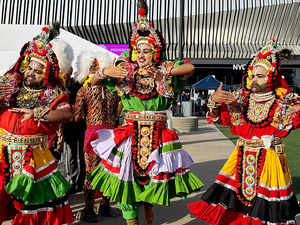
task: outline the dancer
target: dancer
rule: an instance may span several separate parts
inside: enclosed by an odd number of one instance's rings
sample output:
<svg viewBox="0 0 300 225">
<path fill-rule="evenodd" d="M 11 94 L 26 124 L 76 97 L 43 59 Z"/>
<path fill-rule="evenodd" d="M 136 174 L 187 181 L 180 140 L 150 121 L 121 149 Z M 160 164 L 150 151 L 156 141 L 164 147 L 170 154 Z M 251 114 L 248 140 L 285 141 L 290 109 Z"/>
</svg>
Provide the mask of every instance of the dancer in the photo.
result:
<svg viewBox="0 0 300 225">
<path fill-rule="evenodd" d="M 119 98 L 117 95 L 106 88 L 104 82 L 94 85 L 90 84 L 92 79 L 98 71 L 111 63 L 110 56 L 106 55 L 102 52 L 85 52 L 78 56 L 77 64 L 79 71 L 75 78 L 77 82 L 83 85 L 79 90 L 76 97 L 75 111 L 74 116 L 76 121 L 80 122 L 81 120 L 85 120 L 87 128 L 85 132 L 84 149 L 84 156 L 86 168 L 86 179 L 92 171 L 93 171 L 100 162 L 100 158 L 93 152 L 90 142 L 97 138 L 96 130 L 101 129 L 112 129 L 116 127 L 117 123 L 117 113 Z M 90 222 L 97 222 L 97 216 L 94 210 L 95 191 L 93 191 L 89 180 L 85 179 L 84 186 L 85 207 L 83 211 L 83 220 Z M 103 196 L 100 202 L 99 210 L 99 214 L 103 216 L 110 216 L 110 209 L 109 198 Z"/>
<path fill-rule="evenodd" d="M 274 40 L 270 40 L 256 55 L 249 63 L 244 77 L 242 89 L 235 94 L 222 90 L 222 84 L 210 98 L 210 111 L 207 116 L 208 120 L 230 127 L 232 134 L 240 136 L 235 149 L 217 176 L 215 182 L 202 197 L 201 201 L 189 204 L 190 211 L 201 220 L 214 225 L 224 225 L 228 224 L 235 225 L 254 225 L 266 224 L 287 225 L 296 224 L 295 215 L 300 212 L 296 198 L 293 192 L 292 181 L 287 162 L 284 146 L 280 139 L 286 136 L 294 129 L 300 126 L 300 103 L 298 97 L 290 91 L 287 84 L 280 74 L 282 52 L 276 51 L 276 44 Z"/>
<path fill-rule="evenodd" d="M 128 224 L 138 224 L 138 213 L 140 205 L 144 205 L 147 225 L 153 224 L 153 204 L 170 205 L 170 199 L 174 197 L 185 197 L 192 192 L 200 189 L 204 185 L 189 169 L 193 162 L 189 154 L 183 150 L 176 133 L 172 130 L 168 129 L 166 124 L 167 116 L 164 111 L 169 108 L 185 77 L 192 74 L 194 70 L 194 66 L 190 64 L 183 64 L 164 60 L 165 52 L 165 42 L 161 36 L 146 19 L 147 9 L 145 2 L 139 0 L 139 22 L 134 25 L 130 38 L 130 49 L 128 58 L 121 57 L 113 64 L 100 71 L 97 77 L 91 82 L 96 82 L 97 78 L 106 82 L 107 86 L 118 93 L 121 99 L 125 113 L 125 122 L 123 126 L 113 129 L 103 129 L 97 131 L 98 139 L 91 143 L 94 150 L 101 159 L 101 164 L 91 173 L 90 178 L 94 189 L 102 191 L 104 196 L 109 196 L 112 200 L 117 202 Z"/>
<path fill-rule="evenodd" d="M 45 26 L 39 35 L 22 47 L 18 61 L 6 74 L 0 77 L 0 168 L 0 225 L 4 220 L 13 219 L 12 225 L 28 225 L 53 224 L 57 225 L 73 222 L 72 212 L 65 196 L 70 185 L 58 171 L 55 159 L 47 147 L 52 145 L 51 140 L 48 146 L 48 137 L 55 133 L 60 123 L 72 120 L 72 114 L 68 100 L 68 96 L 62 91 L 58 76 L 59 70 L 57 59 L 49 43 L 53 38 L 59 34 L 59 26 L 54 26 L 52 30 Z"/>
</svg>

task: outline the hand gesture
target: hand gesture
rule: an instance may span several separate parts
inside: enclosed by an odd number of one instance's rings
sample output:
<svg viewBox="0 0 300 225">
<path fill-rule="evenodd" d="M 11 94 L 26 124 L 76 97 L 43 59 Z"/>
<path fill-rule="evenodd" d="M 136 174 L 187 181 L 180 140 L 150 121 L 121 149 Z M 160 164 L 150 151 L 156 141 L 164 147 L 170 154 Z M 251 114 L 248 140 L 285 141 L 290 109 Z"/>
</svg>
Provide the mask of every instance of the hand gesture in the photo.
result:
<svg viewBox="0 0 300 225">
<path fill-rule="evenodd" d="M 9 84 L 5 83 L 0 83 L 0 96 L 5 96 L 13 93 L 14 91 L 14 87 Z"/>
<path fill-rule="evenodd" d="M 127 75 L 127 70 L 121 67 L 121 68 L 116 67 L 114 64 L 115 64 L 115 60 L 114 59 L 113 63 L 104 69 L 104 75 L 107 76 L 119 79 L 124 79 Z"/>
<path fill-rule="evenodd" d="M 24 116 L 22 120 L 21 121 L 22 123 L 32 118 L 33 118 L 34 113 L 33 110 L 24 108 L 13 108 L 8 110 L 11 112 L 19 113 L 23 113 Z"/>
<path fill-rule="evenodd" d="M 211 97 L 211 100 L 214 102 L 223 102 L 227 104 L 230 104 L 235 101 L 234 95 L 230 92 L 222 90 L 223 88 L 223 83 L 221 82 L 219 86 L 215 92 Z"/>
</svg>

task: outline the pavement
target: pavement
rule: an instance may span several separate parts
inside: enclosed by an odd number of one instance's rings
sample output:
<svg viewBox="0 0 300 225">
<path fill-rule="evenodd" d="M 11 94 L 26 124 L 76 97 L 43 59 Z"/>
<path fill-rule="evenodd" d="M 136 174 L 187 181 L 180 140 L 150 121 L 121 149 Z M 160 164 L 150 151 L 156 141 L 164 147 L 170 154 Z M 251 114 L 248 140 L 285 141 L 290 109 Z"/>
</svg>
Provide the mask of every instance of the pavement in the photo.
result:
<svg viewBox="0 0 300 225">
<path fill-rule="evenodd" d="M 200 197 L 204 192 L 214 181 L 217 174 L 233 150 L 234 146 L 232 142 L 228 139 L 213 125 L 207 124 L 205 120 L 199 120 L 199 127 L 197 131 L 188 132 L 186 133 L 178 133 L 179 136 L 185 150 L 190 153 L 195 162 L 191 169 L 202 181 L 205 185 L 200 192 L 191 194 L 188 198 L 183 200 L 178 198 L 172 199 L 170 207 L 154 206 L 154 213 L 155 217 L 153 225 L 204 225 L 207 223 L 201 222 L 191 215 L 186 204 L 200 200 Z M 83 197 L 82 193 L 77 193 L 77 194 L 70 196 L 69 202 L 70 201 L 76 220 L 73 224 L 80 225 L 90 225 L 90 224 L 79 220 L 80 218 L 80 212 L 83 208 Z M 112 203 L 112 209 L 113 217 L 98 217 L 99 222 L 94 224 L 105 225 L 124 225 L 126 224 L 122 217 L 121 212 L 117 207 L 115 203 Z M 141 225 L 146 225 L 144 218 L 143 210 L 141 209 L 139 221 Z M 9 225 L 10 221 L 3 224 L 5 225 Z"/>
</svg>

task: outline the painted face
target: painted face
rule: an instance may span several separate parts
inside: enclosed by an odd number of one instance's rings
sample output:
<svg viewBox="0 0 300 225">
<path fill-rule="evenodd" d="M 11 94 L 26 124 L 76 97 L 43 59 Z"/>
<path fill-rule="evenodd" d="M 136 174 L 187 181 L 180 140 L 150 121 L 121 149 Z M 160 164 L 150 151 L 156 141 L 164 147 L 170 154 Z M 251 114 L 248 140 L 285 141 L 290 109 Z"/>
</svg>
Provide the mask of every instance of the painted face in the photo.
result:
<svg viewBox="0 0 300 225">
<path fill-rule="evenodd" d="M 38 88 L 42 86 L 42 83 L 44 79 L 44 70 L 45 66 L 40 63 L 33 60 L 31 60 L 24 74 L 24 78 L 25 84 L 26 86 L 34 88 Z"/>
<path fill-rule="evenodd" d="M 251 91 L 255 93 L 263 93 L 267 91 L 268 72 L 268 70 L 262 66 L 255 66 L 253 70 L 253 76 L 251 88 Z"/>
<path fill-rule="evenodd" d="M 139 67 L 143 67 L 148 66 L 152 64 L 153 54 L 152 48 L 151 45 L 144 43 L 140 43 L 142 44 L 138 44 L 137 49 L 137 62 L 139 66 Z"/>
</svg>

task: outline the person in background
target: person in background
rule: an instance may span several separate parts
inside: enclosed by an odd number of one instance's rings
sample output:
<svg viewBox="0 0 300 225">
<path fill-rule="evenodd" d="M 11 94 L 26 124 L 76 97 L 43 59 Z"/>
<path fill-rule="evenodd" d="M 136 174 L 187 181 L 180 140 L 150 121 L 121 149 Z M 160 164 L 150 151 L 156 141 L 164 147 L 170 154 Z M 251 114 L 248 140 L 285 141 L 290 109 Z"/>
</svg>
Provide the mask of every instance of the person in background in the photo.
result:
<svg viewBox="0 0 300 225">
<path fill-rule="evenodd" d="M 90 182 L 87 178 L 90 174 L 99 164 L 101 160 L 93 150 L 89 143 L 97 138 L 96 130 L 103 129 L 111 129 L 117 127 L 118 113 L 118 109 L 119 99 L 117 95 L 113 93 L 105 86 L 103 82 L 96 84 L 91 83 L 92 78 L 98 74 L 105 66 L 111 63 L 110 56 L 106 55 L 102 52 L 84 52 L 77 58 L 78 72 L 76 76 L 76 81 L 83 85 L 79 90 L 76 97 L 75 110 L 74 117 L 76 122 L 85 121 L 86 125 L 84 144 L 83 148 L 86 168 L 86 178 L 84 184 L 84 189 L 85 207 L 83 211 L 83 219 L 88 222 L 97 222 L 97 216 L 94 210 L 95 191 L 92 188 Z M 100 202 L 99 210 L 98 211 L 101 216 L 110 216 L 110 206 L 108 197 L 103 196 Z"/>
<path fill-rule="evenodd" d="M 60 128 L 56 135 L 56 141 L 52 151 L 59 154 L 57 154 L 60 159 L 58 164 L 60 169 L 70 183 L 71 187 L 69 191 L 69 194 L 75 193 L 83 190 L 83 186 L 85 174 L 85 166 L 83 153 L 82 149 L 84 144 L 84 132 L 86 128 L 85 123 L 86 122 L 82 121 L 73 121 L 66 124 Z M 74 57 L 73 49 L 70 45 L 60 38 L 57 38 L 51 41 L 52 47 L 58 59 L 60 70 L 59 76 L 65 88 L 65 90 L 69 96 L 70 102 L 73 110 L 75 106 L 75 101 L 76 95 L 78 91 L 82 85 L 78 82 L 74 80 L 71 76 L 73 72 L 72 64 Z"/>
</svg>

